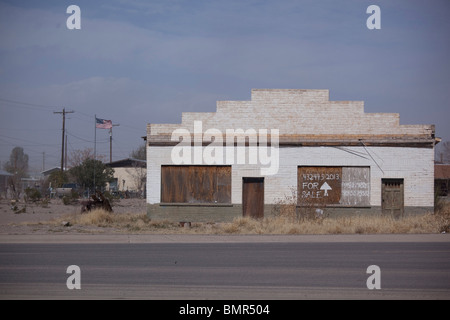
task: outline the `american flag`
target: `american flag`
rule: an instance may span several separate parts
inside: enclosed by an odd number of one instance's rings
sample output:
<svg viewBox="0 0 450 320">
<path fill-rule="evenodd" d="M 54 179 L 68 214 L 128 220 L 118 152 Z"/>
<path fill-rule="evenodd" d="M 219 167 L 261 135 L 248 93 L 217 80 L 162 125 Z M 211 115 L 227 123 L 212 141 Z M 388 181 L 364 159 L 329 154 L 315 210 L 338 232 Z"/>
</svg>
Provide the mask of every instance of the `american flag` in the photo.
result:
<svg viewBox="0 0 450 320">
<path fill-rule="evenodd" d="M 108 120 L 97 118 L 96 119 L 96 128 L 103 129 L 111 129 L 112 127 L 112 120 Z"/>
</svg>

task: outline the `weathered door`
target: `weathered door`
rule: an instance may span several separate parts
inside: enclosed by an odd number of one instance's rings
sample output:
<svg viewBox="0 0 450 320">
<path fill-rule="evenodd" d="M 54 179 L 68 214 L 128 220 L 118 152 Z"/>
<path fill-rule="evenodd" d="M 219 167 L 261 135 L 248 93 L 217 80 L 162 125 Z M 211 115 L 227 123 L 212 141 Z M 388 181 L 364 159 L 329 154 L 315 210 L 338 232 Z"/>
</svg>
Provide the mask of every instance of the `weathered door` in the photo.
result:
<svg viewBox="0 0 450 320">
<path fill-rule="evenodd" d="M 260 218 L 264 218 L 264 178 L 243 178 L 243 197 L 242 201 L 243 207 L 243 217 Z"/>
<path fill-rule="evenodd" d="M 403 179 L 382 179 L 382 210 L 383 214 L 390 215 L 395 217 L 399 217 L 403 216 L 404 208 L 404 192 Z"/>
</svg>

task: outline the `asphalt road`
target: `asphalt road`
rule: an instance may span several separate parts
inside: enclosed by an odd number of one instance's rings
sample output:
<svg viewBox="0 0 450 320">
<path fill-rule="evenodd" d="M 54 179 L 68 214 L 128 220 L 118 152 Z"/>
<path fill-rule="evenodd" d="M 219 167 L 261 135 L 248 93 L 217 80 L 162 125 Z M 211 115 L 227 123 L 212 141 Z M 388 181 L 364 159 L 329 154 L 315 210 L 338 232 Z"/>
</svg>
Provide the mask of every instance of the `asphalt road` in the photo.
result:
<svg viewBox="0 0 450 320">
<path fill-rule="evenodd" d="M 450 242 L 248 242 L 234 243 L 154 243 L 50 244 L 0 243 L 0 299 L 217 299 L 223 300 L 262 299 L 450 299 Z M 366 273 L 369 265 L 380 266 L 381 289 L 368 290 L 366 283 L 370 274 Z M 69 265 L 79 265 L 81 289 L 69 290 L 65 284 L 70 275 L 66 271 Z"/>
</svg>

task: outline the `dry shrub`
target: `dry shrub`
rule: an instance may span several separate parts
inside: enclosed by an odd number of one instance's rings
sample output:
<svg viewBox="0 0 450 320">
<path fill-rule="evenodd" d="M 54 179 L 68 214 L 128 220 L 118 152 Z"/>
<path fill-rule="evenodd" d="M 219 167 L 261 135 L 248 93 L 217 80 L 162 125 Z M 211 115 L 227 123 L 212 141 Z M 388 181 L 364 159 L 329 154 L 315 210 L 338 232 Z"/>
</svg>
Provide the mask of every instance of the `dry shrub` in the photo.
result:
<svg viewBox="0 0 450 320">
<path fill-rule="evenodd" d="M 312 221 L 316 223 L 322 223 L 324 218 L 327 216 L 324 213 L 324 208 L 312 202 L 309 202 L 308 199 L 302 199 L 302 206 L 298 206 L 298 197 L 296 188 L 290 187 L 291 194 L 285 196 L 277 200 L 274 205 L 272 209 L 272 215 L 277 218 L 282 218 L 294 223 L 305 222 Z"/>
<path fill-rule="evenodd" d="M 301 207 L 297 207 L 297 193 L 295 188 L 291 188 L 291 194 L 277 201 L 273 208 L 272 212 L 273 218 L 264 219 L 266 225 L 273 226 L 269 233 L 297 234 L 356 234 L 405 233 L 425 233 L 450 232 L 450 202 L 439 201 L 439 209 L 424 215 L 407 216 L 399 219 L 390 216 L 376 215 L 359 215 L 343 217 L 330 218 L 321 208 L 314 204 L 303 203 Z M 235 229 L 234 233 L 239 233 Z"/>
<path fill-rule="evenodd" d="M 297 220 L 297 192 L 295 188 L 290 188 L 291 194 L 285 196 L 277 200 L 272 208 L 272 215 L 275 217 L 284 218 L 293 221 Z"/>
<path fill-rule="evenodd" d="M 263 220 L 259 220 L 246 217 L 238 217 L 240 218 L 235 218 L 232 222 L 228 223 L 223 223 L 220 228 L 224 233 L 231 234 L 258 234 L 262 230 L 262 226 Z"/>
<path fill-rule="evenodd" d="M 193 223 L 191 228 L 180 227 L 178 223 L 165 220 L 150 220 L 145 213 L 139 214 L 119 214 L 111 213 L 101 209 L 97 209 L 85 214 L 76 214 L 62 218 L 51 223 L 60 225 L 62 221 L 69 221 L 71 225 L 107 227 L 114 228 L 120 232 L 145 232 L 159 234 L 283 234 L 369 234 L 418 233 L 433 233 L 450 232 L 450 203 L 446 203 L 439 211 L 420 215 L 408 216 L 398 219 L 390 216 L 376 215 L 360 215 L 330 218 L 326 216 L 319 217 L 315 216 L 310 217 L 297 215 L 293 215 L 292 206 L 289 210 L 287 205 L 279 208 L 276 215 L 260 219 L 255 219 L 244 217 L 235 218 L 232 222 L 211 224 L 205 223 Z"/>
<path fill-rule="evenodd" d="M 307 219 L 303 218 L 293 220 L 291 216 L 282 216 L 280 215 L 257 220 L 249 218 L 235 218 L 232 222 L 226 223 L 222 223 L 215 233 L 238 234 L 381 234 L 432 233 L 449 232 L 450 226 L 450 207 L 448 204 L 445 209 L 438 214 L 430 213 L 423 215 L 417 215 L 407 216 L 399 219 L 390 216 L 376 215 L 360 215 L 332 218 L 328 217 Z"/>
<path fill-rule="evenodd" d="M 436 210 L 434 214 L 436 222 L 439 228 L 439 231 L 447 233 L 450 232 L 450 202 L 446 202 L 442 201 L 440 204 L 439 210 Z"/>
<path fill-rule="evenodd" d="M 145 213 L 139 214 L 128 213 L 124 214 L 118 214 L 101 209 L 95 209 L 86 213 L 80 214 L 73 214 L 62 217 L 52 222 L 53 225 L 60 225 L 62 221 L 69 221 L 72 226 L 91 226 L 115 228 L 120 231 L 132 232 L 141 231 L 155 231 L 176 229 L 178 227 L 175 223 L 164 220 L 151 221 Z"/>
<path fill-rule="evenodd" d="M 85 214 L 82 214 L 76 217 L 76 221 L 74 221 L 75 223 L 83 225 L 93 225 L 102 226 L 107 225 L 113 222 L 113 218 L 111 213 L 103 209 L 95 209 Z"/>
</svg>

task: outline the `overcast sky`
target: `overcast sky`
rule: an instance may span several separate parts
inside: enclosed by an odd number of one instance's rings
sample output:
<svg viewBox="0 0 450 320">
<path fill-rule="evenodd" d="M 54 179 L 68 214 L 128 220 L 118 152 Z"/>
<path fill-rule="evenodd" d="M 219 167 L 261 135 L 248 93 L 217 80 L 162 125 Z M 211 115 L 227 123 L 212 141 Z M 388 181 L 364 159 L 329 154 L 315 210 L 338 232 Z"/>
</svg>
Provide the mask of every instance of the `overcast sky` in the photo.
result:
<svg viewBox="0 0 450 320">
<path fill-rule="evenodd" d="M 94 146 L 94 115 L 121 125 L 113 128 L 113 160 L 125 158 L 143 142 L 147 123 L 180 123 L 182 111 L 215 111 L 217 100 L 249 100 L 251 88 L 330 89 L 330 100 L 364 100 L 366 112 L 399 112 L 401 124 L 435 124 L 437 136 L 450 141 L 450 0 L 398 0 L 394 1 L 334 0 L 290 0 L 250 1 L 240 0 L 176 1 L 162 0 L 42 1 L 0 0 L 0 161 L 3 166 L 15 146 L 22 146 L 29 157 L 32 170 L 41 171 L 45 151 L 45 169 L 60 165 L 62 116 L 53 112 L 65 109 L 75 112 L 67 115 L 68 152 Z M 366 26 L 367 6 L 377 4 L 381 10 L 381 30 L 369 30 Z M 66 8 L 73 3 L 81 8 L 81 30 L 68 30 Z M 109 159 L 109 131 L 97 129 L 97 151 Z"/>
</svg>

